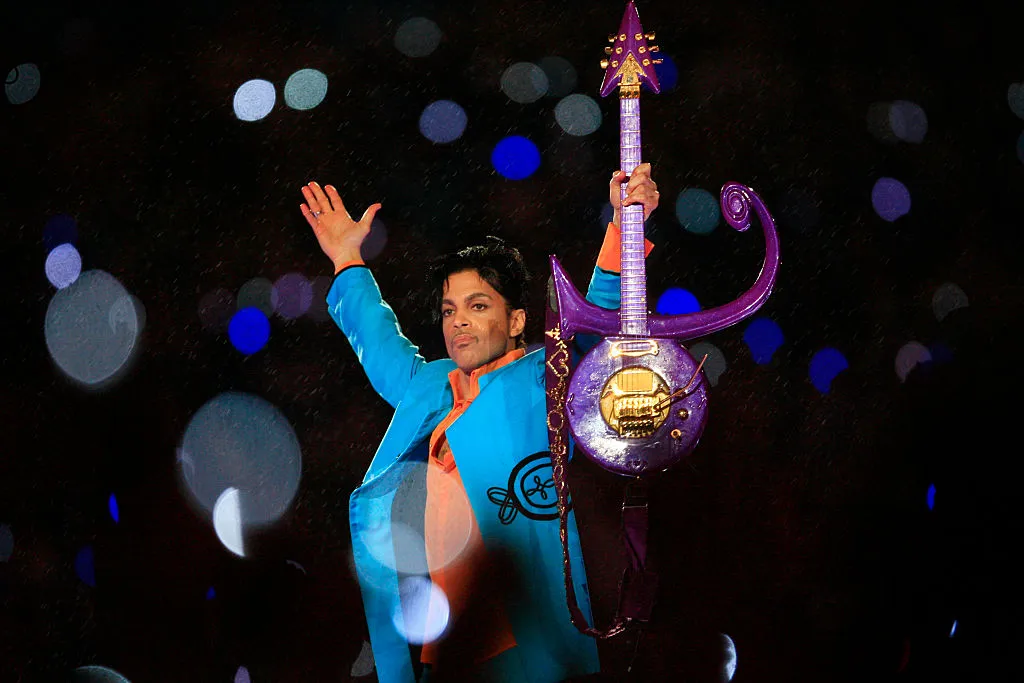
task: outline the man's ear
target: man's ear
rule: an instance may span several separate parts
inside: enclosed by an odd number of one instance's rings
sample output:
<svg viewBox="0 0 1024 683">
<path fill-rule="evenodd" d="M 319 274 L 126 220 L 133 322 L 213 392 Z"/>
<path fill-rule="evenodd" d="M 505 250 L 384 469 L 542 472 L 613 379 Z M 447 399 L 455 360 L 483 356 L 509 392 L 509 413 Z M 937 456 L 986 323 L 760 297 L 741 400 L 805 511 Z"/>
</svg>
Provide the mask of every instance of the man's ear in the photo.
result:
<svg viewBox="0 0 1024 683">
<path fill-rule="evenodd" d="M 510 314 L 510 337 L 516 337 L 523 333 L 525 329 L 526 319 L 526 311 L 523 309 L 513 309 Z"/>
</svg>

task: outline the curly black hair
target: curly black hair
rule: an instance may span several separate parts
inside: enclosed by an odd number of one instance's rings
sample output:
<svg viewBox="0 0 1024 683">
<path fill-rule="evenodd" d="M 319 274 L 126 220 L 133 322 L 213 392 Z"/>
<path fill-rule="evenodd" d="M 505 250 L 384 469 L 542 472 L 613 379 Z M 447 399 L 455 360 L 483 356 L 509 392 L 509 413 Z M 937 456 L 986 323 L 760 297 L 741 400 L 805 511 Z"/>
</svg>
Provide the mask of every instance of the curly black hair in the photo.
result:
<svg viewBox="0 0 1024 683">
<path fill-rule="evenodd" d="M 427 279 L 430 289 L 434 324 L 440 323 L 444 287 L 450 275 L 469 270 L 474 270 L 505 299 L 507 313 L 518 308 L 528 312 L 527 302 L 531 276 L 518 249 L 507 245 L 501 238 L 489 235 L 484 238 L 484 244 L 471 246 L 438 257 L 429 265 Z M 526 348 L 525 332 L 515 337 L 517 348 Z"/>
</svg>

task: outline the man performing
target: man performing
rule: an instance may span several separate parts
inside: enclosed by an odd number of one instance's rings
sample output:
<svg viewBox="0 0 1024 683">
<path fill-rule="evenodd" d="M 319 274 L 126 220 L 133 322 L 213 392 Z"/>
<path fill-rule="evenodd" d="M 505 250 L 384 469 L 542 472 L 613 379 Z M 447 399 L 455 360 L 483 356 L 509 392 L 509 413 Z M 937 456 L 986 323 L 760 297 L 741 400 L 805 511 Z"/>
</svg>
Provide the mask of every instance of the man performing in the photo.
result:
<svg viewBox="0 0 1024 683">
<path fill-rule="evenodd" d="M 344 333 L 376 392 L 396 410 L 361 485 L 351 493 L 349 513 L 354 558 L 379 679 L 383 683 L 452 680 L 552 683 L 599 672 L 596 642 L 571 625 L 567 605 L 546 422 L 544 349 L 526 354 L 528 274 L 519 252 L 496 239 L 439 258 L 428 273 L 449 358 L 427 362 L 404 334 L 359 253 L 380 204 L 371 205 L 357 222 L 350 217 L 335 187 L 304 186 L 301 210 L 335 269 L 335 278 L 326 298 L 330 315 Z M 628 180 L 625 204 L 643 204 L 645 220 L 659 203 L 649 164 L 640 164 L 629 178 L 621 170 L 612 175 L 608 196 L 614 209 L 585 298 L 606 309 L 619 309 L 620 186 Z M 581 610 L 592 623 L 584 566 L 574 514 L 569 515 L 569 543 L 575 589 Z M 446 612 L 437 605 L 447 599 L 447 621 L 440 636 L 414 638 L 409 623 Z M 429 587 L 426 610 L 423 596 L 412 588 Z"/>
</svg>

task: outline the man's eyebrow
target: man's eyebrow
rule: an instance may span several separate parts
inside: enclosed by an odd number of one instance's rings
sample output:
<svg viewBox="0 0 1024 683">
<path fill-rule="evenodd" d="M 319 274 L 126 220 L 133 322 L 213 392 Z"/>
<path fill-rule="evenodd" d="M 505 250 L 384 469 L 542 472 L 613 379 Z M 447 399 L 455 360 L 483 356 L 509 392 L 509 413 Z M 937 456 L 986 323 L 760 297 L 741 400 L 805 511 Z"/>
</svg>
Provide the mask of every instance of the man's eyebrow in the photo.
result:
<svg viewBox="0 0 1024 683">
<path fill-rule="evenodd" d="M 490 295 L 482 292 L 478 292 L 467 295 L 464 300 L 467 302 L 477 298 L 484 298 L 491 299 Z M 454 302 L 451 300 L 446 298 L 442 300 L 442 305 L 445 304 L 454 305 Z"/>
</svg>

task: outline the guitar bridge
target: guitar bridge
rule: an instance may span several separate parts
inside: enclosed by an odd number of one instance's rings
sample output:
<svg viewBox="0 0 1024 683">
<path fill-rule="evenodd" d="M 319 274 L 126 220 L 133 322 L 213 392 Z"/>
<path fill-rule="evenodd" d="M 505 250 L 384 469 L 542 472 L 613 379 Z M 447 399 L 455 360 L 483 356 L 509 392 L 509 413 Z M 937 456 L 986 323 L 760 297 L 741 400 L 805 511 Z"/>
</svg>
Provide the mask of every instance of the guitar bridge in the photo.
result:
<svg viewBox="0 0 1024 683">
<path fill-rule="evenodd" d="M 669 387 L 664 379 L 646 367 L 624 368 L 612 375 L 602 390 L 600 402 L 601 413 L 607 425 L 624 438 L 645 438 L 650 436 L 662 425 L 669 415 L 669 402 L 664 400 L 670 395 Z"/>
</svg>

